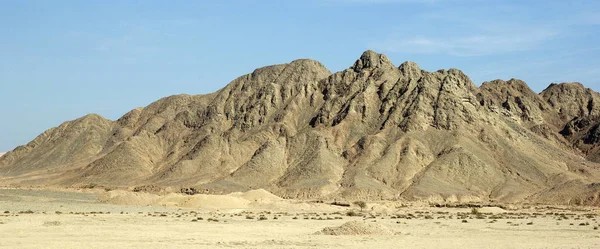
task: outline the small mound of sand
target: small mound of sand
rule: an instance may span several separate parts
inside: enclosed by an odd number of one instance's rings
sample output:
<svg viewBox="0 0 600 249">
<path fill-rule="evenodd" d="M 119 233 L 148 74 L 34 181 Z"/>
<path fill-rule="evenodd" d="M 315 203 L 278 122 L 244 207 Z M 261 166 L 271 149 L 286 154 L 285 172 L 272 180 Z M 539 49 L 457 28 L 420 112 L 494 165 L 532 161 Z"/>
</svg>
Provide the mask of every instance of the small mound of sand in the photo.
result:
<svg viewBox="0 0 600 249">
<path fill-rule="evenodd" d="M 493 214 L 506 213 L 507 211 L 499 207 L 483 207 L 478 209 L 478 211 L 481 213 L 489 213 Z"/>
<path fill-rule="evenodd" d="M 233 196 L 242 198 L 251 201 L 278 201 L 283 200 L 282 198 L 275 195 L 263 189 L 259 189 L 255 190 L 251 190 L 243 193 L 239 192 L 230 194 L 230 196 Z"/>
<path fill-rule="evenodd" d="M 331 235 L 335 236 L 348 235 L 393 235 L 392 231 L 385 227 L 374 223 L 369 223 L 362 221 L 352 221 L 344 224 L 338 227 L 327 227 L 320 231 L 314 234 L 319 235 Z"/>
<path fill-rule="evenodd" d="M 99 198 L 100 202 L 121 205 L 131 205 L 140 206 L 151 205 L 161 198 L 156 195 L 147 193 L 137 192 L 131 192 L 120 190 L 114 190 L 108 192 L 104 194 Z"/>
<path fill-rule="evenodd" d="M 175 205 L 170 206 L 176 206 L 194 208 L 221 209 L 240 208 L 246 208 L 250 201 L 240 198 L 232 196 L 224 195 L 203 195 L 205 194 L 189 196 L 182 197 L 177 194 L 170 194 L 170 195 L 161 200 L 161 204 L 165 205 L 169 203 L 174 203 Z"/>
<path fill-rule="evenodd" d="M 104 203 L 108 203 L 120 205 L 127 205 L 144 206 L 148 205 L 178 207 L 200 208 L 215 209 L 240 208 L 248 208 L 251 203 L 254 207 L 264 205 L 278 205 L 283 199 L 265 190 L 259 189 L 241 193 L 234 193 L 227 195 L 208 195 L 204 194 L 192 195 L 185 195 L 177 193 L 173 193 L 165 195 L 160 195 L 141 192 L 133 192 L 118 190 L 110 191 L 102 195 L 99 200 Z"/>
</svg>

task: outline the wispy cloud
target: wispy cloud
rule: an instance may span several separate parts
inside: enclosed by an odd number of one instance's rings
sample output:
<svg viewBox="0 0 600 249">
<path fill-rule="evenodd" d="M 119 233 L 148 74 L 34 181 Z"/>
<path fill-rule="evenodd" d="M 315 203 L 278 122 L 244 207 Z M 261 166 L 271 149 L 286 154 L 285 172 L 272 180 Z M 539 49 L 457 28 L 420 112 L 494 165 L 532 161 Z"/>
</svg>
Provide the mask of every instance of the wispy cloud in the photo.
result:
<svg viewBox="0 0 600 249">
<path fill-rule="evenodd" d="M 368 46 L 381 51 L 423 54 L 445 54 L 455 56 L 476 56 L 497 54 L 528 50 L 533 49 L 545 42 L 558 36 L 560 32 L 552 30 L 537 30 L 526 32 L 507 32 L 488 34 L 474 34 L 463 36 L 452 36 L 448 37 L 416 35 L 410 36 L 396 36 L 380 41 L 373 41 Z"/>
<path fill-rule="evenodd" d="M 443 1 L 448 1 L 446 0 L 329 0 L 330 2 L 337 3 L 352 3 L 369 4 L 373 4 L 392 3 L 421 3 L 426 4 L 435 3 Z"/>
<path fill-rule="evenodd" d="M 115 24 L 103 32 L 92 31 L 88 30 L 82 31 L 76 30 L 67 32 L 63 35 L 62 39 L 71 43 L 75 43 L 82 47 L 82 52 L 87 53 L 91 52 L 100 54 L 102 56 L 114 59 L 118 59 L 123 62 L 134 62 L 151 57 L 168 48 L 162 46 L 166 39 L 172 39 L 174 30 L 181 29 L 187 29 L 200 23 L 204 20 L 198 19 L 168 19 L 166 20 L 130 20 Z"/>
<path fill-rule="evenodd" d="M 600 14 L 596 12 L 592 13 L 583 13 L 577 16 L 581 17 L 580 18 L 580 22 L 577 24 L 584 25 L 600 25 Z"/>
<path fill-rule="evenodd" d="M 489 0 L 326 0 L 331 3 L 354 4 L 416 4 L 421 4 L 426 6 L 435 4 L 436 5 L 450 3 L 448 4 L 459 3 L 471 3 L 484 2 Z"/>
<path fill-rule="evenodd" d="M 139 54 L 145 54 L 150 53 L 156 50 L 155 40 L 157 39 L 157 32 L 142 25 L 126 23 L 121 25 L 120 34 L 115 36 L 109 37 L 99 40 L 96 49 L 100 51 L 105 52 L 124 54 L 132 55 Z"/>
<path fill-rule="evenodd" d="M 556 44 L 563 44 L 568 41 L 575 43 L 580 43 L 577 37 L 590 36 L 597 33 L 595 27 L 600 24 L 600 14 L 592 10 L 600 8 L 598 4 L 579 4 L 567 5 L 549 1 L 551 11 L 545 12 L 535 12 L 538 6 L 527 4 L 518 4 L 502 1 L 468 0 L 440 0 L 441 5 L 434 8 L 428 8 L 411 17 L 407 17 L 413 25 L 404 27 L 368 43 L 367 47 L 387 52 L 395 52 L 417 54 L 434 54 L 456 56 L 482 56 L 504 54 L 513 52 L 536 51 L 543 49 L 561 48 Z M 462 5 L 449 4 L 449 2 L 469 2 L 469 9 Z"/>
</svg>

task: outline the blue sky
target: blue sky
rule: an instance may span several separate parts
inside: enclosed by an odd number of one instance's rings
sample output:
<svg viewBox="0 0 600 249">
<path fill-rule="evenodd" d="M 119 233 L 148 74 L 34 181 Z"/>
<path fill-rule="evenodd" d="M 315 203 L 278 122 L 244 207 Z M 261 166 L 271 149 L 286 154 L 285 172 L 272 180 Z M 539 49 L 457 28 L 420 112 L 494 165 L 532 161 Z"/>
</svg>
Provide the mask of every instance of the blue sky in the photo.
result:
<svg viewBox="0 0 600 249">
<path fill-rule="evenodd" d="M 518 78 L 526 81 L 534 91 L 539 92 L 552 82 L 578 81 L 600 92 L 600 1 L 558 1 L 413 0 L 215 1 L 22 1 L 0 0 L 0 106 L 3 119 L 0 123 L 0 151 L 6 151 L 28 142 L 47 129 L 89 113 L 97 113 L 111 119 L 116 119 L 131 109 L 146 105 L 162 97 L 179 93 L 196 94 L 216 91 L 235 78 L 262 66 L 287 62 L 300 58 L 310 58 L 320 61 L 333 72 L 348 68 L 367 48 L 385 54 L 397 65 L 408 60 L 417 62 L 423 69 L 460 68 L 478 85 L 485 80 Z"/>
</svg>

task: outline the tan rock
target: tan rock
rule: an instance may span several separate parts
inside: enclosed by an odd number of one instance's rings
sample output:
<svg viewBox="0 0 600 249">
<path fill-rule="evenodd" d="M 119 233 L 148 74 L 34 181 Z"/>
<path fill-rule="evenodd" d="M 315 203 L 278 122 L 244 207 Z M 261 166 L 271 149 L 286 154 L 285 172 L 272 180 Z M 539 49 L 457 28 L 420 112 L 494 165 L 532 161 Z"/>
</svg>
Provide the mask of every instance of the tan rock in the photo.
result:
<svg viewBox="0 0 600 249">
<path fill-rule="evenodd" d="M 599 204 L 600 164 L 598 116 L 600 112 L 599 95 L 579 84 L 553 85 L 540 94 L 535 93 L 519 80 L 485 82 L 479 89 L 461 70 L 453 69 L 427 72 L 411 61 L 397 67 L 384 55 L 367 50 L 350 68 L 331 74 L 321 63 L 306 59 L 260 68 L 233 81 L 223 89 L 208 95 L 180 95 L 163 98 L 146 107 L 133 110 L 116 121 L 110 121 L 96 115 L 90 115 L 49 130 L 28 144 L 0 157 L 0 180 L 5 184 L 76 186 L 121 186 L 125 187 L 154 186 L 158 189 L 173 190 L 188 188 L 202 194 L 225 194 L 262 188 L 283 198 L 395 199 L 475 202 L 540 202 L 560 204 Z"/>
</svg>

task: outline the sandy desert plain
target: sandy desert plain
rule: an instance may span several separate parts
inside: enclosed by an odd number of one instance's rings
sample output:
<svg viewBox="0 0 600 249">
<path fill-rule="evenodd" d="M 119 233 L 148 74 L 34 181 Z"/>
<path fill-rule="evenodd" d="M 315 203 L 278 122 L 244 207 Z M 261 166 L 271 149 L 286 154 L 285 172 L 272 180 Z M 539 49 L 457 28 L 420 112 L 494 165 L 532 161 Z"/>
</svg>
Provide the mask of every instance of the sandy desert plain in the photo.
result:
<svg viewBox="0 0 600 249">
<path fill-rule="evenodd" d="M 436 207 L 424 202 L 368 202 L 363 212 L 355 204 L 349 207 L 337 206 L 327 202 L 284 200 L 263 190 L 257 190 L 220 196 L 214 195 L 152 194 L 118 190 L 108 191 L 97 189 L 27 189 L 1 188 L 0 193 L 0 248 L 364 248 L 600 248 L 600 212 L 597 208 L 585 207 L 538 206 L 482 207 L 478 208 L 460 207 Z"/>
</svg>

